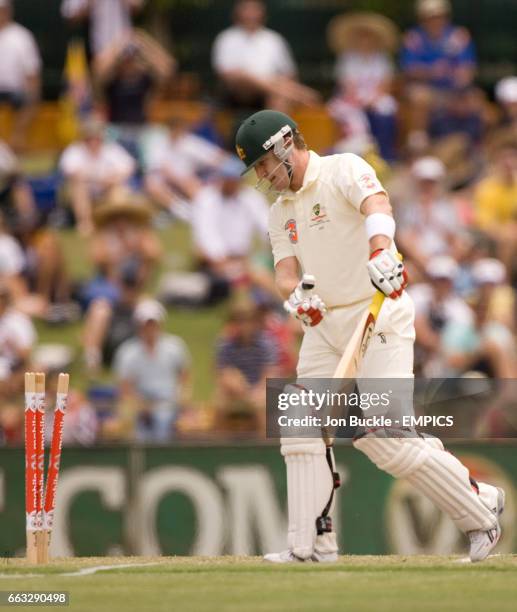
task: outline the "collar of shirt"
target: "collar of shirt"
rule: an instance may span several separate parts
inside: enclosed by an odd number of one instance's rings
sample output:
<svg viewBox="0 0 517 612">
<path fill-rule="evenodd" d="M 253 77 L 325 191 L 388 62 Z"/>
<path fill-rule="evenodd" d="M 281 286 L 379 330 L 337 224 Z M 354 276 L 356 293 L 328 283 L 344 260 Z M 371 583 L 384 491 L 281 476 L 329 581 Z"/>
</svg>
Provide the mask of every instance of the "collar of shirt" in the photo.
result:
<svg viewBox="0 0 517 612">
<path fill-rule="evenodd" d="M 298 191 L 294 192 L 290 189 L 280 196 L 281 201 L 283 202 L 294 199 L 299 194 L 305 190 L 309 186 L 316 181 L 319 175 L 321 166 L 321 157 L 312 150 L 309 153 L 309 161 L 304 176 L 302 186 Z"/>
</svg>

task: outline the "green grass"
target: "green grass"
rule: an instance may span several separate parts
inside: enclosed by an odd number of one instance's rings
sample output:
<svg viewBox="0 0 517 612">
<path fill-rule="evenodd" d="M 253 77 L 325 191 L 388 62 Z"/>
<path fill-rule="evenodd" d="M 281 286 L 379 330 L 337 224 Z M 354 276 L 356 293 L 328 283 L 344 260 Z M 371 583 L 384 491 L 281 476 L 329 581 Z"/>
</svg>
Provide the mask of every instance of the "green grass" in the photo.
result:
<svg viewBox="0 0 517 612">
<path fill-rule="evenodd" d="M 70 610 L 84 611 L 97 609 L 119 611 L 139 610 L 195 612 L 211 611 L 224 612 L 250 611 L 254 612 L 293 611 L 321 612 L 326 610 L 427 612 L 496 611 L 501 612 L 515 610 L 517 557 L 508 555 L 492 558 L 480 564 L 463 564 L 453 557 L 349 556 L 332 565 L 305 564 L 274 566 L 255 558 L 222 557 L 214 559 L 200 558 L 109 558 L 58 560 L 43 568 L 27 566 L 23 560 L 0 560 L 0 590 L 65 590 L 70 592 Z M 86 576 L 61 576 L 65 572 L 74 572 L 84 567 L 127 563 L 153 563 L 146 566 L 113 569 Z M 23 577 L 23 574 L 37 574 L 42 576 Z"/>
</svg>

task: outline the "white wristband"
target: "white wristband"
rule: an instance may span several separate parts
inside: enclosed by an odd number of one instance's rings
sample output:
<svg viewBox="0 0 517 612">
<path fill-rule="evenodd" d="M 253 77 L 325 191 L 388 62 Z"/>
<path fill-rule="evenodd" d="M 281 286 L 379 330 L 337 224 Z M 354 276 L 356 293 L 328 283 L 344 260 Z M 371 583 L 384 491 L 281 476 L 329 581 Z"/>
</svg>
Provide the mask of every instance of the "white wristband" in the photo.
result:
<svg viewBox="0 0 517 612">
<path fill-rule="evenodd" d="M 393 239 L 395 234 L 395 230 L 396 226 L 393 217 L 384 213 L 374 213 L 366 217 L 365 226 L 368 239 L 369 240 L 373 237 L 379 235 L 387 236 L 388 238 Z"/>
</svg>

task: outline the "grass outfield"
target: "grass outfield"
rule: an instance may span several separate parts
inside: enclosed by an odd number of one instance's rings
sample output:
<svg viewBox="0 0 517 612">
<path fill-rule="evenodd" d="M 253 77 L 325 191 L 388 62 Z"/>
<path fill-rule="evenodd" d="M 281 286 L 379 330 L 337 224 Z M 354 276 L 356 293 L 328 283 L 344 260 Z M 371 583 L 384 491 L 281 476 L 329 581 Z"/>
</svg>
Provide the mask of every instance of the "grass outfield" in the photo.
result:
<svg viewBox="0 0 517 612">
<path fill-rule="evenodd" d="M 517 598 L 517 555 L 495 556 L 480 564 L 465 563 L 458 557 L 349 556 L 332 565 L 305 564 L 276 566 L 265 563 L 259 559 L 230 557 L 210 558 L 185 557 L 181 558 L 88 558 L 68 560 L 56 560 L 44 568 L 31 566 L 19 559 L 0 559 L 0 590 L 67 590 L 70 594 L 70 609 L 80 611 L 102 610 L 119 611 L 162 611 L 177 610 L 182 612 L 293 611 L 319 612 L 328 610 L 434 612 L 515 611 Z M 94 573 L 84 574 L 87 568 L 93 569 Z M 94 570 L 100 565 L 107 569 Z M 117 568 L 112 565 L 130 565 Z"/>
</svg>

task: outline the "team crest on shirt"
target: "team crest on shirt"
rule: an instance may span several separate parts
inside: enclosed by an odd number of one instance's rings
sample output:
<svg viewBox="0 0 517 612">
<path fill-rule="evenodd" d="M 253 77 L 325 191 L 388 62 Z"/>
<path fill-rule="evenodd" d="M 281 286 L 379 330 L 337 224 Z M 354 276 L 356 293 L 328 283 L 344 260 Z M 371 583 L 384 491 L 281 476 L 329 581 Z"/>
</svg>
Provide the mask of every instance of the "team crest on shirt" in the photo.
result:
<svg viewBox="0 0 517 612">
<path fill-rule="evenodd" d="M 378 187 L 378 182 L 373 174 L 363 174 L 359 179 L 359 183 L 363 189 L 373 189 L 377 187 Z"/>
<path fill-rule="evenodd" d="M 329 221 L 326 210 L 325 206 L 320 203 L 316 203 L 312 208 L 310 222 L 310 227 L 318 226 Z"/>
<path fill-rule="evenodd" d="M 298 242 L 298 236 L 297 227 L 295 219 L 290 219 L 286 221 L 284 228 L 287 232 L 288 230 L 288 235 L 289 239 L 292 244 L 297 244 Z"/>
</svg>

